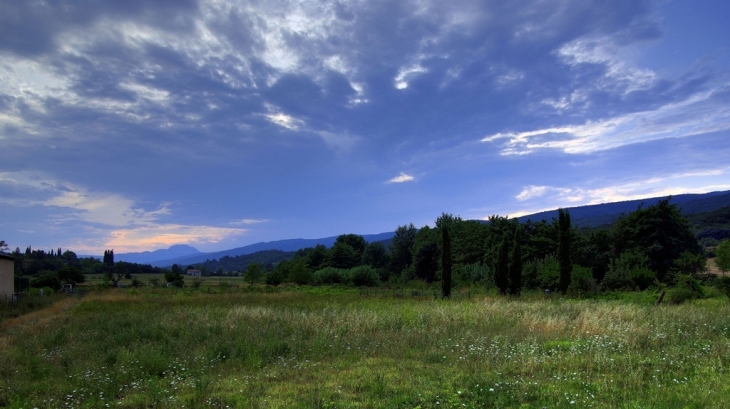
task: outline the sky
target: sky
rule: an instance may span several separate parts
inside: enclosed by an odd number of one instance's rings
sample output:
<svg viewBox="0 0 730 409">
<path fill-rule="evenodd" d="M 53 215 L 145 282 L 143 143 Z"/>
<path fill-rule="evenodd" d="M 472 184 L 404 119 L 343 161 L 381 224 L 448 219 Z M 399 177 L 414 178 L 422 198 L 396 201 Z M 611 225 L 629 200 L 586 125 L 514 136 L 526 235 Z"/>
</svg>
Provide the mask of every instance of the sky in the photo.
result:
<svg viewBox="0 0 730 409">
<path fill-rule="evenodd" d="M 443 212 L 474 220 L 496 215 L 513 217 L 543 210 L 665 195 L 730 190 L 730 2 L 723 0 L 503 0 L 232 1 L 224 0 L 30 1 L 0 0 L 0 238 L 13 248 L 64 248 L 83 254 L 137 252 L 188 243 L 202 251 L 223 250 L 263 241 L 388 232 L 403 224 L 430 225 Z"/>
</svg>

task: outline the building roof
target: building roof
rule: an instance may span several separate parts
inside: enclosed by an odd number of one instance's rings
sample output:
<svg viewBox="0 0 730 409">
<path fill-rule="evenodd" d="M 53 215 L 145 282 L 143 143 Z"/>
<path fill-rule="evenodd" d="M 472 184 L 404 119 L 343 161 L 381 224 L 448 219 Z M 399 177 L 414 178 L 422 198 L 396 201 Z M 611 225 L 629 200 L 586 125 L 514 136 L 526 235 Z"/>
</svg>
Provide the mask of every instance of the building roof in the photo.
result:
<svg viewBox="0 0 730 409">
<path fill-rule="evenodd" d="M 16 259 L 12 256 L 8 254 L 2 253 L 0 253 L 0 259 L 1 259 L 15 260 Z"/>
</svg>

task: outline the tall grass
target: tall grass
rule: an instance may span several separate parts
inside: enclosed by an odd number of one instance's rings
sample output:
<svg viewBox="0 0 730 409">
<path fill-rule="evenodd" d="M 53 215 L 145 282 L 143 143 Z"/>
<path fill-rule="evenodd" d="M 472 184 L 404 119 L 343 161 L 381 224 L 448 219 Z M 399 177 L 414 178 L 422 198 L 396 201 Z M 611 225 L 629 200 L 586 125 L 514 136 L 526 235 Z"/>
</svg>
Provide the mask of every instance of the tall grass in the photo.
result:
<svg viewBox="0 0 730 409">
<path fill-rule="evenodd" d="M 264 294 L 235 292 L 223 293 L 172 292 L 162 288 L 94 293 L 47 316 L 54 318 L 33 320 L 3 329 L 0 357 L 0 406 L 17 407 L 300 407 L 422 407 L 724 407 L 730 399 L 730 305 L 720 298 L 697 301 L 685 305 L 656 307 L 648 303 L 633 303 L 617 300 L 563 300 L 538 297 L 519 299 L 486 296 L 454 300 L 370 298 L 349 290 L 284 292 Z"/>
</svg>

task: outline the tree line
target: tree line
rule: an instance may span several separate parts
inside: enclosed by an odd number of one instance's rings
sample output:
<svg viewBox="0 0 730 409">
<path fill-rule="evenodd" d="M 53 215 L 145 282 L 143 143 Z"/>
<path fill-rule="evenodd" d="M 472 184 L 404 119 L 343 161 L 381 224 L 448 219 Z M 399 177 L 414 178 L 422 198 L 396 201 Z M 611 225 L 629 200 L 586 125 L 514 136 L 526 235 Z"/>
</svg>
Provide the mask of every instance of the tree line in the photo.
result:
<svg viewBox="0 0 730 409">
<path fill-rule="evenodd" d="M 362 236 L 351 234 L 340 235 L 330 249 L 322 245 L 298 250 L 291 260 L 283 260 L 260 277 L 267 283 L 274 285 L 284 282 L 303 284 L 324 284 L 345 283 L 375 285 L 382 282 L 403 285 L 415 281 L 441 285 L 443 294 L 447 296 L 453 286 L 480 285 L 495 288 L 502 294 L 520 295 L 521 291 L 539 289 L 562 293 L 584 293 L 602 290 L 641 290 L 656 284 L 674 284 L 681 275 L 693 277 L 704 270 L 705 256 L 687 221 L 668 198 L 654 205 L 623 215 L 610 226 L 580 231 L 572 225 L 569 210 L 559 209 L 559 218 L 521 223 L 514 219 L 494 215 L 485 221 L 465 220 L 444 212 L 432 226 L 417 228 L 412 224 L 398 226 L 389 245 L 379 242 L 368 243 Z"/>
</svg>

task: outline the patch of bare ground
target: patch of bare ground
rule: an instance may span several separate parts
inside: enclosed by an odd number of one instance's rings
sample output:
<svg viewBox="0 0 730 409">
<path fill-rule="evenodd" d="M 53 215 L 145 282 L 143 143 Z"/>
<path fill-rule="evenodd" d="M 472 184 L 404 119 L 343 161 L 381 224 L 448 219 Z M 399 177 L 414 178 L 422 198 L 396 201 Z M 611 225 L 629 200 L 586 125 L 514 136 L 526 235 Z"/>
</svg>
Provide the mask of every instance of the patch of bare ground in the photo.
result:
<svg viewBox="0 0 730 409">
<path fill-rule="evenodd" d="M 724 275 L 722 271 L 720 270 L 716 264 L 715 259 L 716 258 L 709 258 L 706 263 L 707 271 L 707 272 L 711 274 L 720 275 L 718 276 Z"/>
</svg>

